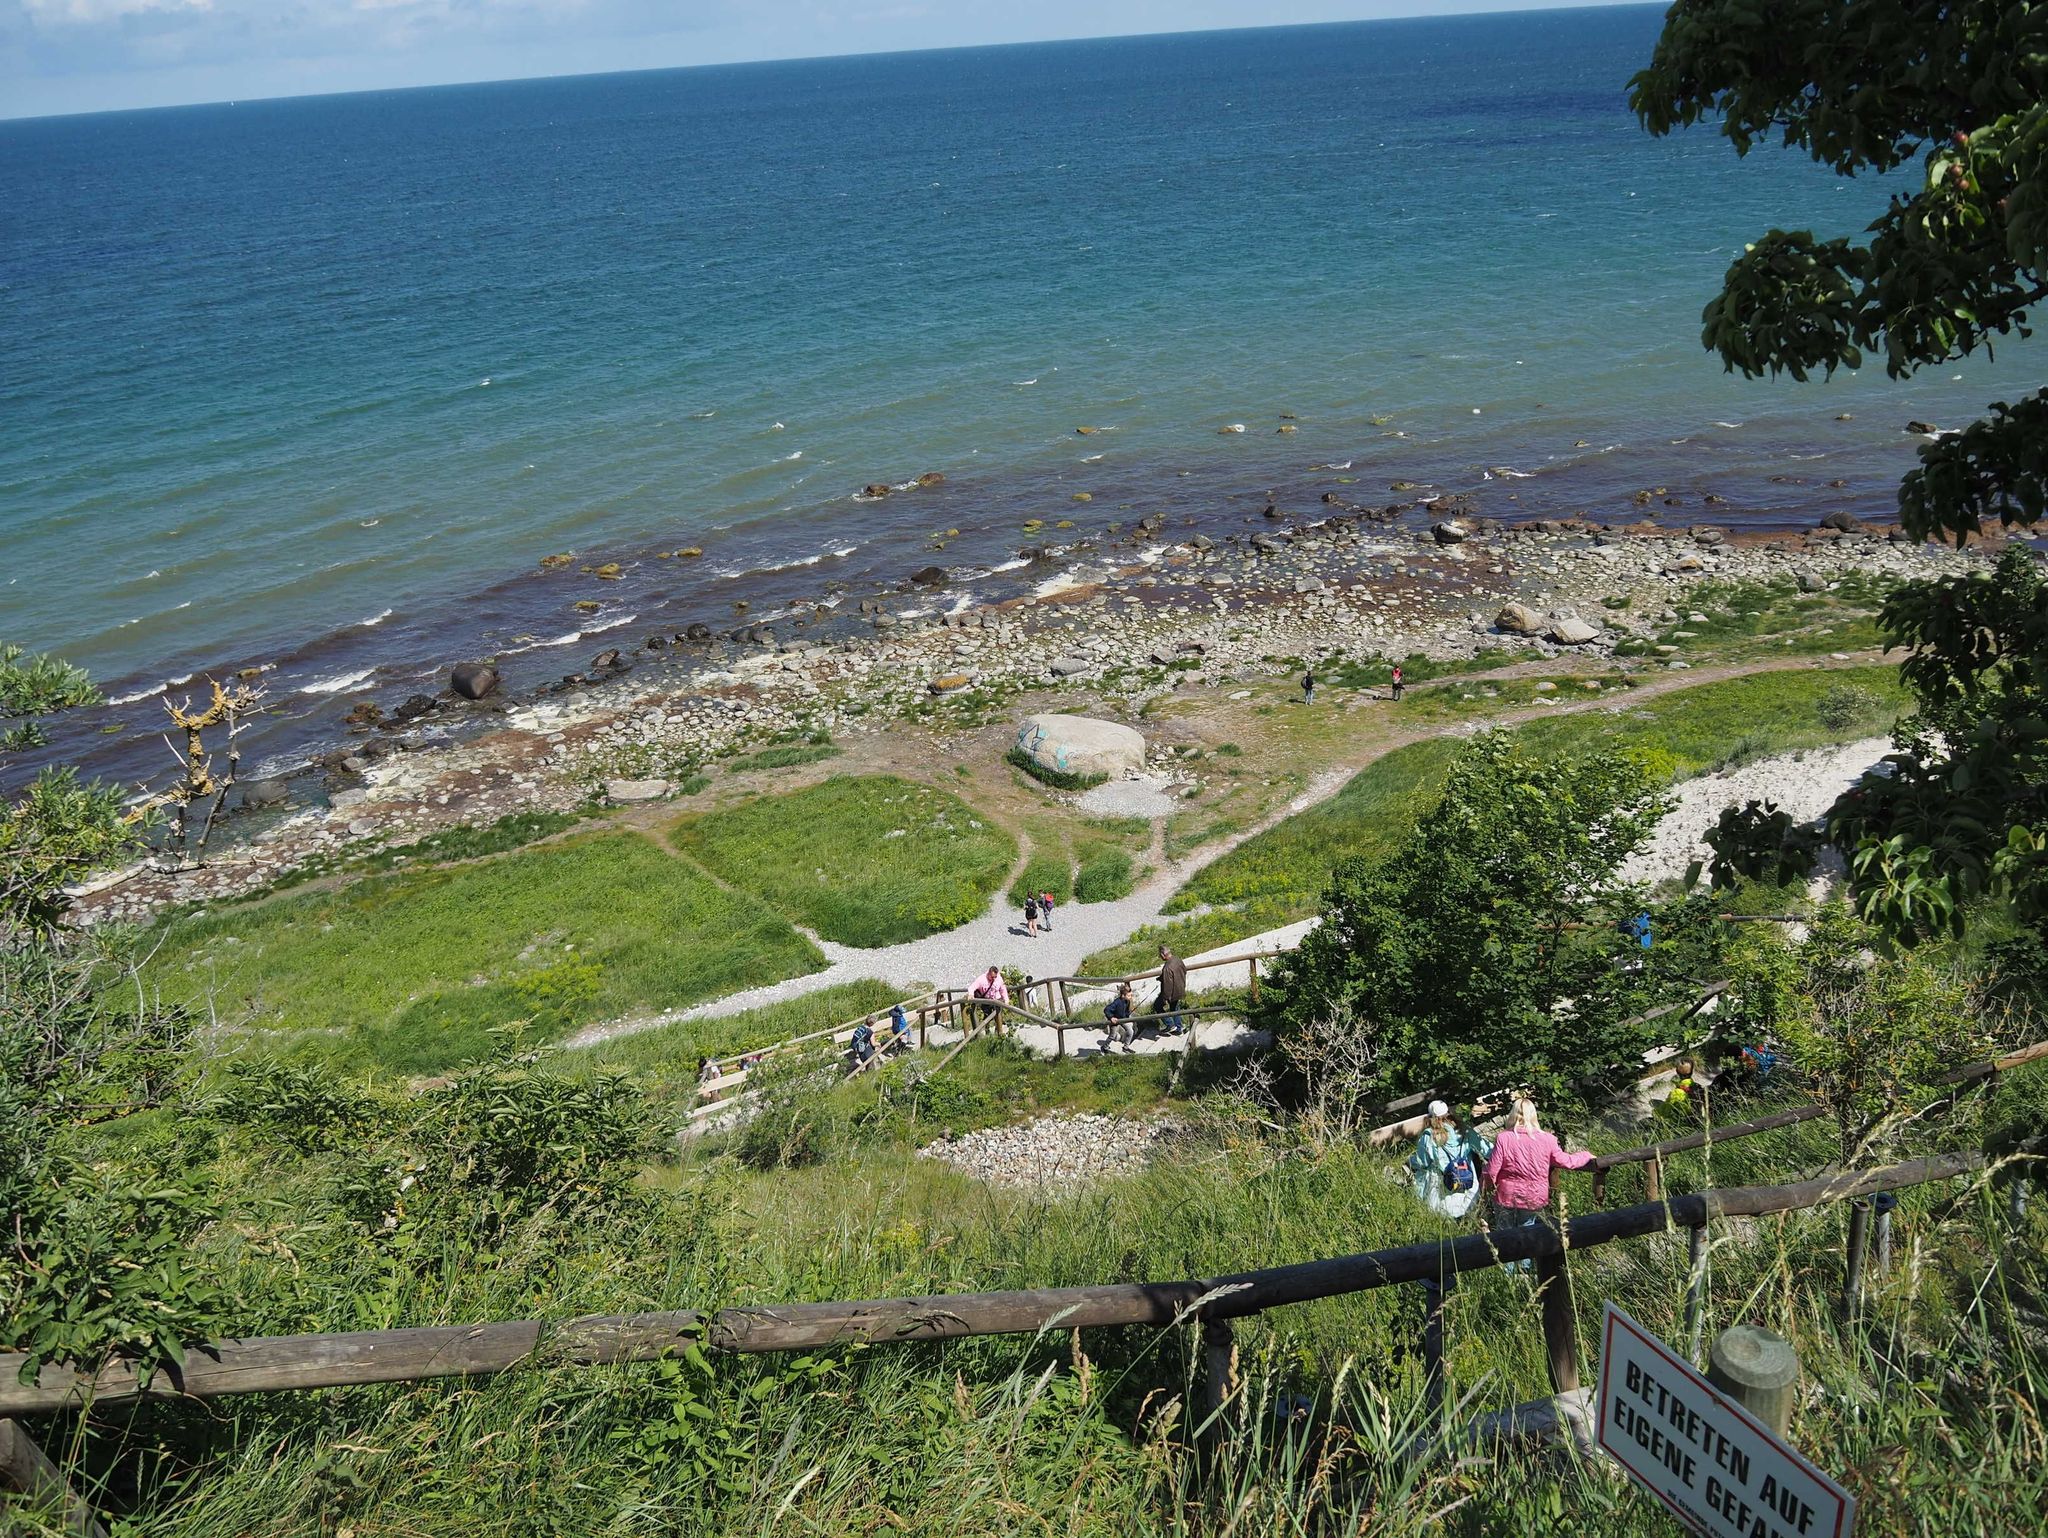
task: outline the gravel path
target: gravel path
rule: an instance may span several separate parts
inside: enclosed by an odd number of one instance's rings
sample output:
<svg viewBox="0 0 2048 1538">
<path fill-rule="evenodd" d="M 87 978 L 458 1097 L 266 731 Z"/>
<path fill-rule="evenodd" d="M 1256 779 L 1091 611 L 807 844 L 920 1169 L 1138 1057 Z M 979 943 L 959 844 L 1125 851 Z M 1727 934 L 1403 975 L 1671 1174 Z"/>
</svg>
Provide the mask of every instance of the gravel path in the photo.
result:
<svg viewBox="0 0 2048 1538">
<path fill-rule="evenodd" d="M 1093 904 L 1068 903 L 1056 909 L 1052 933 L 1027 937 L 1020 917 L 999 892 L 987 914 L 958 928 L 904 944 L 864 950 L 819 940 L 829 965 L 818 972 L 730 995 L 683 1010 L 614 1021 L 586 1028 L 564 1044 L 576 1048 L 679 1021 L 723 1016 L 796 998 L 839 983 L 878 978 L 910 995 L 925 986 L 967 986 L 992 963 L 1018 968 L 1035 977 L 1074 974 L 1086 956 L 1127 939 L 1140 927 L 1161 921 L 1164 906 L 1192 870 L 1262 829 L 1328 798 L 1350 778 L 1352 768 L 1328 770 L 1257 828 L 1158 873 L 1123 900 Z M 1681 877 L 1690 860 L 1707 858 L 1699 837 L 1725 806 L 1755 798 L 1772 800 L 1803 821 L 1815 817 L 1891 748 L 1887 738 L 1868 738 L 1850 744 L 1778 756 L 1684 782 L 1675 790 L 1676 807 L 1657 829 L 1649 846 L 1623 869 L 1628 879 L 1654 882 Z M 1316 921 L 1304 920 L 1190 957 L 1191 962 L 1292 947 Z M 1244 975 L 1239 969 L 1224 967 L 1191 974 L 1190 991 L 1236 984 Z M 1149 796 L 1161 793 L 1143 781 L 1128 781 L 1098 787 L 1098 793 L 1124 783 Z M 1077 1008 L 1097 998 L 1077 992 L 1071 998 Z"/>
<path fill-rule="evenodd" d="M 1888 737 L 1872 737 L 1835 747 L 1814 749 L 1757 760 L 1721 773 L 1705 775 L 1684 782 L 1674 790 L 1675 807 L 1655 831 L 1648 845 L 1622 867 L 1625 879 L 1650 882 L 1681 878 L 1691 860 L 1707 861 L 1710 854 L 1700 837 L 1715 824 L 1723 808 L 1753 799 L 1774 802 L 1800 823 L 1820 817 L 1839 795 L 1892 750 Z"/>
</svg>

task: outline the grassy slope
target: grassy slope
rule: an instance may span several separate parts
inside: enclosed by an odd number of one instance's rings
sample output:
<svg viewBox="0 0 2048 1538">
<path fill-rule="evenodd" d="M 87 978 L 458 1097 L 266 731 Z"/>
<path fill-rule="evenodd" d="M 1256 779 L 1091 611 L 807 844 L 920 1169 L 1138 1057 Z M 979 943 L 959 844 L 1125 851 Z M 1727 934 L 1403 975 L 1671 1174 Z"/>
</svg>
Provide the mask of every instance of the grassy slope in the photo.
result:
<svg viewBox="0 0 2048 1538">
<path fill-rule="evenodd" d="M 534 1018 L 541 1036 L 640 1009 L 680 1006 L 819 969 L 824 959 L 786 923 L 752 899 L 724 889 L 693 865 L 636 836 L 605 833 L 486 862 L 379 877 L 337 891 L 294 895 L 171 921 L 152 975 L 168 996 L 197 999 L 211 993 L 219 1015 L 274 1028 L 344 1033 L 334 1047 L 343 1056 L 367 1055 L 398 1071 L 435 1072 L 483 1049 L 493 1026 Z"/>
<path fill-rule="evenodd" d="M 1431 738 L 1396 749 L 1355 775 L 1336 796 L 1270 828 L 1195 873 L 1172 906 L 1230 908 L 1146 930 L 1085 960 L 1087 973 L 1118 972 L 1145 964 L 1164 937 L 1186 955 L 1309 915 L 1334 866 L 1345 857 L 1387 854 L 1433 797 L 1457 749 L 1454 738 Z M 1656 767 L 1676 780 L 1697 774 L 1728 758 L 1764 756 L 1883 732 L 1906 703 L 1892 667 L 1762 673 L 1730 679 L 1618 706 L 1534 720 L 1515 729 L 1519 739 L 1541 754 L 1571 755 L 1612 747 L 1645 753 Z M 1866 691 L 1870 703 L 1837 726 L 1826 725 L 1819 714 L 1823 698 L 1844 687 Z"/>
<path fill-rule="evenodd" d="M 1029 818 L 1025 827 L 1031 843 L 1031 855 L 1008 891 L 1009 902 L 1020 907 L 1027 893 L 1051 891 L 1057 902 L 1113 900 L 1129 894 L 1140 874 L 1133 852 L 1142 853 L 1150 841 L 1150 823 L 1138 818 L 1090 818 L 1065 820 L 1046 816 Z"/>
<path fill-rule="evenodd" d="M 1154 1416 L 1199 1392 L 1186 1333 L 1091 1329 L 1080 1367 L 1063 1331 L 944 1344 L 714 1359 L 710 1371 L 655 1367 L 508 1374 L 496 1380 L 365 1389 L 323 1398 L 316 1416 L 298 1395 L 246 1400 L 207 1460 L 145 1498 L 148 1531 L 184 1538 L 219 1532 L 501 1533 L 962 1532 L 1017 1534 L 1379 1532 L 1676 1538 L 1679 1528 L 1629 1485 L 1553 1453 L 1411 1463 L 1396 1453 L 1420 1427 L 1419 1298 L 1399 1287 L 1274 1310 L 1238 1327 L 1246 1422 L 1211 1464 L 1193 1454 L 1185 1418 L 1168 1437 Z M 1341 1146 L 1314 1153 L 1214 1131 L 1135 1177 L 1061 1197 L 985 1188 L 883 1139 L 803 1170 L 751 1176 L 718 1164 L 665 1167 L 641 1207 L 596 1221 L 551 1216 L 484 1253 L 416 1241 L 397 1267 L 325 1212 L 327 1172 L 288 1160 L 248 1165 L 249 1230 L 224 1223 L 210 1242 L 244 1248 L 253 1330 L 526 1317 L 1209 1275 L 1413 1240 L 1434 1230 L 1383 1152 Z M 1959 1304 L 2003 1244 L 2014 1289 L 2038 1286 L 2048 1214 L 2037 1202 L 2026 1233 L 2010 1234 L 1991 1200 L 1939 1207 L 1949 1188 L 1908 1192 L 1895 1219 L 1895 1252 L 1914 1258 L 1874 1284 L 1875 1351 L 1829 1323 L 1846 1207 L 1718 1229 L 1707 1286 L 1711 1330 L 1746 1320 L 1792 1335 L 1821 1394 L 1802 1401 L 1794 1430 L 1799 1447 L 1854 1489 L 1867 1532 L 2029 1531 L 2048 1477 L 2048 1441 L 2030 1412 L 1965 1420 L 1995 1397 L 2002 1412 L 2044 1380 L 1953 1353 L 1959 1395 L 1914 1383 L 1942 1366 L 1908 1349 L 1953 1340 Z M 1446 1322 L 1451 1397 L 1482 1410 L 1547 1394 L 1539 1305 L 1526 1278 L 1487 1271 L 1455 1289 Z M 1596 1368 L 1600 1307 L 1610 1297 L 1668 1340 L 1683 1340 L 1684 1245 L 1648 1238 L 1572 1258 L 1583 1363 Z M 1673 1161 L 1670 1189 L 1780 1178 L 1818 1156 L 1811 1126 Z M 1271 1403 L 1298 1394 L 1326 1403 L 1336 1382 L 1349 1429 L 1328 1444 L 1334 1463 L 1273 1452 Z M 1094 1103 L 1120 1104 L 1154 1066 L 1113 1061 L 1061 1070 L 1095 1078 Z M 1013 1086 L 1007 1063 L 959 1063 L 992 1094 Z M 1574 1203 L 1587 1199 L 1584 1176 L 1565 1176 Z M 1986 1311 L 2010 1320 L 1994 1288 Z"/>
<path fill-rule="evenodd" d="M 862 948 L 897 943 L 955 927 L 981 914 L 1016 856 L 1012 836 L 948 792 L 887 776 L 835 777 L 795 793 L 755 798 L 729 808 L 687 817 L 674 826 L 674 843 L 737 886 L 755 893 L 828 939 Z"/>
</svg>

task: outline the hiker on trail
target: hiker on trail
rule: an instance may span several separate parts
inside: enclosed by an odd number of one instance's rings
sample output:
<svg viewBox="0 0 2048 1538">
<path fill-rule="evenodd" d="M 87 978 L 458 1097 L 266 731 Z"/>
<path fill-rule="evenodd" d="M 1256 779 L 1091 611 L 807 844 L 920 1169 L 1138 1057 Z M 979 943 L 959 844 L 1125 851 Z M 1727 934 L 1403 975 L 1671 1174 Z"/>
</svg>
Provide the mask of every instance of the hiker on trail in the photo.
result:
<svg viewBox="0 0 2048 1538">
<path fill-rule="evenodd" d="M 1166 944 L 1159 947 L 1161 966 L 1159 974 L 1159 993 L 1154 1012 L 1162 1016 L 1161 1025 L 1162 1034 L 1184 1034 L 1187 1028 L 1181 1010 L 1186 992 L 1186 965 Z"/>
<path fill-rule="evenodd" d="M 855 1070 L 864 1067 L 875 1055 L 873 1021 L 870 1017 L 861 1021 L 854 1027 L 850 1044 Z"/>
<path fill-rule="evenodd" d="M 979 1001 L 978 1012 L 982 1023 L 992 1023 L 1000 1019 L 1000 1012 L 995 1006 L 1009 1002 L 1009 991 L 998 967 L 992 964 L 986 972 L 969 990 L 971 999 Z"/>
<path fill-rule="evenodd" d="M 700 1057 L 697 1077 L 700 1085 L 707 1085 L 722 1075 L 716 1060 L 706 1057 Z"/>
<path fill-rule="evenodd" d="M 1391 699 L 1397 702 L 1402 698 L 1404 686 L 1404 677 L 1402 668 L 1398 664 L 1392 667 L 1391 676 Z"/>
<path fill-rule="evenodd" d="M 1040 901 L 1036 893 L 1026 895 L 1023 906 L 1027 936 L 1037 937 L 1040 914 Z"/>
<path fill-rule="evenodd" d="M 1515 1100 L 1510 1125 L 1499 1133 L 1486 1164 L 1485 1179 L 1492 1192 L 1495 1228 L 1540 1225 L 1550 1201 L 1552 1168 L 1579 1169 L 1591 1163 L 1595 1157 L 1590 1151 L 1565 1152 L 1555 1136 L 1540 1128 L 1536 1103 L 1525 1097 Z M 1526 1259 L 1518 1264 L 1525 1272 L 1531 1265 Z"/>
<path fill-rule="evenodd" d="M 893 1005 L 890 1012 L 891 1046 L 898 1050 L 908 1050 L 911 1027 L 904 1007 L 900 1002 Z"/>
<path fill-rule="evenodd" d="M 1314 700 L 1315 682 L 1313 671 L 1309 670 L 1304 673 L 1302 680 L 1305 705 L 1313 705 Z"/>
<path fill-rule="evenodd" d="M 1052 933 L 1050 923 L 1054 905 L 1053 895 L 1049 891 L 1039 893 L 1040 917 L 1042 932 L 1048 935 Z"/>
<path fill-rule="evenodd" d="M 1105 1053 L 1112 1043 L 1121 1044 L 1127 1052 L 1131 1051 L 1134 1028 L 1131 1023 L 1133 1008 L 1132 990 L 1128 981 L 1119 984 L 1116 994 L 1104 1005 L 1103 1013 L 1108 1026 L 1104 1047 Z"/>
<path fill-rule="evenodd" d="M 1463 1219 L 1472 1209 L 1480 1196 L 1481 1174 L 1492 1152 L 1492 1144 L 1475 1131 L 1462 1130 L 1451 1116 L 1447 1103 L 1434 1099 L 1428 1106 L 1428 1120 L 1407 1163 L 1418 1199 L 1431 1211 L 1449 1219 Z"/>
</svg>

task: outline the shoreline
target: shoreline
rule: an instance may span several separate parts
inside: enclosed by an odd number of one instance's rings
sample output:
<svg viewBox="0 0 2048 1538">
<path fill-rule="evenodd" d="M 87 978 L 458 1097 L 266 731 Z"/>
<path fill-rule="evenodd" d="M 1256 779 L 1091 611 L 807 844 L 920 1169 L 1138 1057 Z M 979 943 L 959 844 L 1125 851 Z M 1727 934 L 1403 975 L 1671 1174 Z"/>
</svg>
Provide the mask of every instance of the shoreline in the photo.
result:
<svg viewBox="0 0 2048 1538">
<path fill-rule="evenodd" d="M 1301 659 L 1425 656 L 1451 662 L 1514 647 L 1518 661 L 1587 656 L 1644 668 L 1687 668 L 1679 656 L 1613 657 L 1682 615 L 1686 590 L 1702 582 L 1785 580 L 1819 592 L 1845 577 L 1930 575 L 1980 564 L 1996 540 L 1963 551 L 1897 542 L 1880 529 L 1744 535 L 1717 527 L 1612 529 L 1564 519 L 1509 526 L 1466 517 L 1447 501 L 1436 510 L 1436 531 L 1396 528 L 1363 511 L 1331 508 L 1332 517 L 1217 541 L 1200 534 L 1170 544 L 1141 529 L 1125 560 L 1092 581 L 905 623 L 889 612 L 863 614 L 828 637 L 759 625 L 686 648 L 655 647 L 656 668 L 627 664 L 587 685 L 519 701 L 485 701 L 478 731 L 456 741 L 366 729 L 355 746 L 285 782 L 283 808 L 229 818 L 212 864 L 176 874 L 135 866 L 92 885 L 77 906 L 80 922 L 145 922 L 165 908 L 249 895 L 293 870 L 522 811 L 572 811 L 592 803 L 661 800 L 731 751 L 823 734 L 839 741 L 878 731 L 930 730 L 940 750 L 946 735 L 1052 708 L 1134 719 L 1163 696 L 1199 697 L 1292 673 Z M 1501 628 L 1508 617 L 1540 622 L 1535 636 Z"/>
<path fill-rule="evenodd" d="M 51 719 L 49 749 L 0 759 L 0 788 L 15 789 L 42 763 L 78 764 L 87 775 L 129 785 L 159 774 L 161 705 L 207 675 L 265 679 L 272 695 L 245 744 L 253 777 L 286 775 L 351 742 L 350 712 L 390 716 L 405 706 L 418 734 L 472 732 L 477 711 L 439 710 L 450 666 L 492 660 L 520 699 L 580 686 L 592 676 L 591 660 L 614 648 L 643 663 L 646 638 L 732 637 L 764 623 L 834 642 L 861 630 L 877 604 L 907 624 L 1080 583 L 1200 535 L 1220 542 L 1365 507 L 1398 543 L 1435 520 L 1426 504 L 1441 495 L 1508 523 L 1582 515 L 1616 528 L 1645 515 L 1712 518 L 1739 532 L 1787 533 L 1833 511 L 1878 521 L 1892 517 L 1898 470 L 1912 442 L 1856 425 L 1833 447 L 1824 421 L 1715 422 L 1673 440 L 1646 434 L 1639 444 L 1593 445 L 1536 420 L 1449 433 L 1409 431 L 1378 416 L 1361 423 L 1292 421 L 1284 412 L 1227 437 L 1203 427 L 1184 455 L 1150 452 L 1131 460 L 1106 436 L 1074 436 L 1027 474 L 901 469 L 880 497 L 850 480 L 812 509 L 749 515 L 714 532 L 688 518 L 675 531 L 531 550 L 472 591 L 451 591 L 426 604 L 383 593 L 355 620 L 281 645 L 167 648 L 152 667 L 110 675 L 111 704 Z"/>
</svg>

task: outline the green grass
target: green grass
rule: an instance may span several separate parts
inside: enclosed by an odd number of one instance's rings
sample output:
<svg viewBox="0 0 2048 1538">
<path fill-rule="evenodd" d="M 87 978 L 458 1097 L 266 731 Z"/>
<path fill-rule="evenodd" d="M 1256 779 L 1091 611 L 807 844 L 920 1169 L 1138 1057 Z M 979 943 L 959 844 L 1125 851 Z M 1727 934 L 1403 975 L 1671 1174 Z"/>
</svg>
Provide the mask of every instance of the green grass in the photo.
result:
<svg viewBox="0 0 2048 1538">
<path fill-rule="evenodd" d="M 1699 655 L 1710 652 L 1719 658 L 1797 655 L 1870 649 L 1883 645 L 1875 614 L 1890 588 L 1888 581 L 1852 571 L 1838 578 L 1829 592 L 1802 594 L 1794 577 L 1782 577 L 1769 581 L 1703 582 L 1673 596 L 1672 606 L 1680 615 L 1649 639 L 1625 639 L 1615 647 L 1615 656 Z"/>
<path fill-rule="evenodd" d="M 805 765 L 823 761 L 839 755 L 841 751 L 838 747 L 827 744 L 797 744 L 767 748 L 724 761 L 724 768 L 731 773 L 767 770 Z"/>
<path fill-rule="evenodd" d="M 314 859 L 295 867 L 261 892 L 231 901 L 254 902 L 337 872 L 353 875 L 378 873 L 400 868 L 451 863 L 505 853 L 566 831 L 584 820 L 578 813 L 527 811 L 509 814 L 481 827 L 458 825 L 408 844 L 374 849 L 358 857 Z"/>
<path fill-rule="evenodd" d="M 728 808 L 683 818 L 671 832 L 675 844 L 737 887 L 756 893 L 782 912 L 832 941 L 864 948 L 898 943 L 956 927 L 982 914 L 1016 856 L 1012 835 L 948 792 L 887 776 L 835 777 L 801 791 L 753 798 Z"/>
<path fill-rule="evenodd" d="M 206 1001 L 222 1019 L 277 1031 L 327 1034 L 311 1041 L 318 1055 L 371 1062 L 395 1072 L 435 1073 L 489 1049 L 493 1030 L 526 1020 L 538 1040 L 561 1035 L 581 1024 L 642 1010 L 680 1006 L 819 969 L 824 958 L 775 913 L 636 835 L 593 834 L 490 861 L 373 877 L 338 891 L 299 894 L 173 919 L 149 976 L 171 998 Z"/>
<path fill-rule="evenodd" d="M 863 1015 L 884 1011 L 906 995 L 902 989 L 878 980 L 862 980 L 824 988 L 774 1005 L 706 1019 L 675 1022 L 565 1053 L 563 1063 L 577 1070 L 629 1072 L 658 1100 L 683 1099 L 694 1103 L 697 1060 L 706 1056 L 722 1059 L 832 1027 Z"/>
<path fill-rule="evenodd" d="M 1106 782 L 1108 775 L 1072 773 L 1044 766 L 1021 748 L 1013 747 L 1005 754 L 1005 761 L 1026 775 L 1051 788 L 1072 792 L 1086 790 Z"/>
<path fill-rule="evenodd" d="M 1143 873 L 1133 856 L 1150 846 L 1151 824 L 1143 818 L 1107 818 L 1061 819 L 1043 815 L 1026 820 L 1025 828 L 1032 849 L 1024 870 L 1010 886 L 1007 898 L 1019 907 L 1028 893 L 1051 892 L 1059 903 L 1070 899 L 1085 903 L 1115 900 L 1129 894 Z"/>
<path fill-rule="evenodd" d="M 1732 753 L 1749 759 L 1881 733 L 1908 703 L 1890 666 L 1759 673 L 1596 710 L 1533 720 L 1514 729 L 1521 740 L 1546 755 L 1567 756 L 1615 746 L 1643 754 L 1660 775 L 1676 780 L 1728 763 Z M 1396 749 L 1351 778 L 1336 796 L 1279 823 L 1202 868 L 1168 904 L 1169 913 L 1205 906 L 1242 912 L 1211 912 L 1184 927 L 1173 926 L 1090 957 L 1084 965 L 1091 971 L 1124 971 L 1142 944 L 1148 956 L 1160 937 L 1186 950 L 1227 943 L 1312 913 L 1333 867 L 1348 856 L 1380 857 L 1392 850 L 1437 793 L 1457 749 L 1457 739 L 1439 736 Z"/>
</svg>

